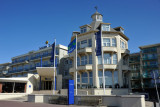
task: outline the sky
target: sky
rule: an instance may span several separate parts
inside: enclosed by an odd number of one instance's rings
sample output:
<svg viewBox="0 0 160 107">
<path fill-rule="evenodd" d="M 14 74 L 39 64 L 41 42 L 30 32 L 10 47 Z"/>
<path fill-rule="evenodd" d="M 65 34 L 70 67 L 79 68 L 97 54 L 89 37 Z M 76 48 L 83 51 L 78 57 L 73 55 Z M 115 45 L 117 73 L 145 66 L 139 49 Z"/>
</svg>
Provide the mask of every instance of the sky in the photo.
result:
<svg viewBox="0 0 160 107">
<path fill-rule="evenodd" d="M 98 8 L 98 12 L 103 15 L 103 22 L 107 23 L 111 23 L 112 28 L 116 27 L 121 26 L 125 29 L 125 35 L 130 39 L 128 42 L 130 53 L 139 52 L 139 46 L 147 45 L 151 44 L 160 43 L 160 32 L 159 34 L 160 26 L 160 0 L 0 0 L 0 63 L 11 62 L 11 58 L 19 55 L 27 53 L 32 50 L 38 50 L 40 46 L 45 46 L 45 42 L 47 39 L 51 45 L 56 37 L 57 44 L 61 44 L 67 46 L 69 44 L 73 31 L 80 31 L 79 27 L 86 24 L 90 24 L 92 20 L 91 15 L 96 11 L 94 7 L 97 6 Z"/>
</svg>

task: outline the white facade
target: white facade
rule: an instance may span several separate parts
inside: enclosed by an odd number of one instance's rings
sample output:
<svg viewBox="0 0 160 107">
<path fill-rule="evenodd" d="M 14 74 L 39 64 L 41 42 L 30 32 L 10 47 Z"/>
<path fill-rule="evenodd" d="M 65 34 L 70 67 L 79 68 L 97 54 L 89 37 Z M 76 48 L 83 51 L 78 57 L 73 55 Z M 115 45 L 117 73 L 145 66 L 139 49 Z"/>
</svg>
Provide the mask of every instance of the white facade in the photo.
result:
<svg viewBox="0 0 160 107">
<path fill-rule="evenodd" d="M 73 32 L 72 36 L 71 41 L 77 36 L 77 72 L 78 72 L 77 76 L 78 88 L 103 88 L 103 76 L 102 70 L 103 72 L 102 57 L 100 56 L 96 56 L 96 50 L 95 52 L 96 46 L 96 37 L 95 33 L 99 31 L 100 28 L 102 31 L 102 48 L 104 56 L 104 61 L 105 87 L 108 88 L 113 88 L 117 87 L 124 88 L 128 87 L 128 79 L 127 77 L 129 68 L 128 61 L 129 54 L 128 45 L 128 40 L 129 40 L 121 31 L 122 27 L 112 28 L 111 27 L 110 23 L 105 23 L 102 21 L 103 17 L 100 13 L 96 12 L 96 13 L 92 15 L 92 23 L 89 25 L 80 26 L 81 32 Z M 70 58 L 74 63 L 72 68 L 70 68 L 70 74 L 73 75 L 75 82 L 76 72 L 75 74 L 76 68 L 75 70 L 76 62 L 75 51 L 69 54 Z"/>
</svg>

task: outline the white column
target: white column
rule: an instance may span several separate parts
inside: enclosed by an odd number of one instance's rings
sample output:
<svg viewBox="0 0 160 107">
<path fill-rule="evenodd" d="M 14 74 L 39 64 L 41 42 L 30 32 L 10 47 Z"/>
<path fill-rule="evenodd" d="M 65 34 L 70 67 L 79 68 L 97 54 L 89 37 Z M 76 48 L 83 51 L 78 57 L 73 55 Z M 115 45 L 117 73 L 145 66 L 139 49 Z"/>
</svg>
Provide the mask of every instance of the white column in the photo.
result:
<svg viewBox="0 0 160 107">
<path fill-rule="evenodd" d="M 14 81 L 13 88 L 13 92 L 11 93 L 14 93 L 15 87 L 15 83 Z"/>
</svg>

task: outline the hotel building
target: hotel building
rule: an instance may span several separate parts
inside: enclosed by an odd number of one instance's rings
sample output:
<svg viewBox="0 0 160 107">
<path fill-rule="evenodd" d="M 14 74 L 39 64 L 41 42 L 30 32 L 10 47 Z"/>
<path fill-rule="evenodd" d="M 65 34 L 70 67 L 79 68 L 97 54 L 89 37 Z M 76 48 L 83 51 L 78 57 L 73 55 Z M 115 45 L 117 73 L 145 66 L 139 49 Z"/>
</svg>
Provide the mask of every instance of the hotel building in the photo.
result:
<svg viewBox="0 0 160 107">
<path fill-rule="evenodd" d="M 12 58 L 12 63 L 8 63 L 2 64 L 0 66 L 1 76 L 0 81 L 0 85 L 2 85 L 1 90 L 3 90 L 10 92 L 14 91 L 11 89 L 15 86 L 23 87 L 21 91 L 22 92 L 27 92 L 23 90 L 26 90 L 25 87 L 27 88 L 32 86 L 33 87 L 32 91 L 29 91 L 29 93 L 33 92 L 33 90 L 53 90 L 54 78 L 53 80 L 54 73 L 53 64 L 51 64 L 50 60 L 52 52 L 52 48 L 50 44 L 49 47 L 45 46 L 39 48 L 39 50 L 35 51 L 31 51 L 25 54 L 20 55 Z M 65 46 L 61 45 L 57 45 L 56 48 L 56 56 L 55 54 L 56 60 L 56 71 L 55 69 L 56 75 L 55 73 L 56 81 L 56 88 L 57 90 L 62 89 L 62 87 L 66 88 L 66 84 L 63 84 L 65 86 L 62 86 L 62 83 L 67 80 L 66 79 L 64 80 L 62 81 L 62 75 L 64 78 L 69 75 L 69 73 L 65 75 L 63 75 L 63 72 L 61 68 L 64 68 L 63 63 L 66 63 L 62 61 L 64 57 L 68 54 L 68 48 Z M 68 64 L 66 64 L 65 67 L 66 72 L 69 72 L 69 68 L 67 68 Z M 11 90 L 5 89 L 5 87 L 10 87 Z M 7 71 L 7 75 L 4 75 L 4 71 Z M 30 81 L 29 78 L 32 77 L 33 81 Z M 48 69 L 44 69 L 45 67 L 49 67 Z M 11 78 L 4 78 L 2 77 L 7 77 L 6 76 Z M 69 77 L 68 77 L 67 79 L 73 79 Z M 42 69 L 40 69 L 36 67 L 40 67 Z M 28 74 L 32 74 L 34 75 L 29 75 L 28 77 Z M 30 82 L 30 85 L 27 84 L 29 84 L 28 81 Z M 17 91 L 14 88 L 15 92 Z"/>
<path fill-rule="evenodd" d="M 82 26 L 80 26 L 80 32 L 73 32 L 72 34 L 71 41 L 73 41 L 77 34 L 77 73 L 78 71 L 77 78 L 78 85 L 77 87 L 82 89 L 85 88 L 96 88 L 98 89 L 103 88 L 102 69 L 103 69 L 102 64 L 102 57 L 100 56 L 96 56 L 96 50 L 95 52 L 96 46 L 96 37 L 95 33 L 99 31 L 100 28 L 102 31 L 102 44 L 103 44 L 102 48 L 104 56 L 105 82 L 105 87 L 108 88 L 128 88 L 129 84 L 129 55 L 130 51 L 128 49 L 128 42 L 129 38 L 124 34 L 124 28 L 120 27 L 112 28 L 110 23 L 107 23 L 103 22 L 103 15 L 97 12 L 97 11 L 91 16 L 92 20 L 91 24 L 87 24 Z M 76 58 L 75 51 L 73 51 L 73 52 L 69 54 L 69 56 L 73 63 L 73 67 L 69 69 L 69 73 L 73 76 L 74 80 L 75 81 L 76 81 L 75 74 L 76 69 L 75 68 L 76 64 L 75 62 Z"/>
</svg>

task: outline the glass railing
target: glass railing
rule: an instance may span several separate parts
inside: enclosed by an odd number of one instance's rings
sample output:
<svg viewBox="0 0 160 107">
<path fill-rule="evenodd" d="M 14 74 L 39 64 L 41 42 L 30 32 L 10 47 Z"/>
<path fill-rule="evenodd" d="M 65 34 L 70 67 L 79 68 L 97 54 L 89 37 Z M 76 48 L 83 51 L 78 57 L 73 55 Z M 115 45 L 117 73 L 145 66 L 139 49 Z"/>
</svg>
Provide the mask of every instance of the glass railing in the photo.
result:
<svg viewBox="0 0 160 107">
<path fill-rule="evenodd" d="M 156 57 L 146 57 L 141 59 L 145 60 L 154 60 L 158 58 Z"/>
<path fill-rule="evenodd" d="M 133 89 L 137 89 L 141 88 L 141 85 L 136 84 L 131 86 Z"/>
<path fill-rule="evenodd" d="M 152 76 L 151 75 L 146 73 L 147 74 L 143 74 L 142 77 L 145 78 L 152 78 Z"/>
<path fill-rule="evenodd" d="M 146 65 L 142 67 L 145 69 L 154 68 L 158 68 L 158 65 Z"/>
</svg>

